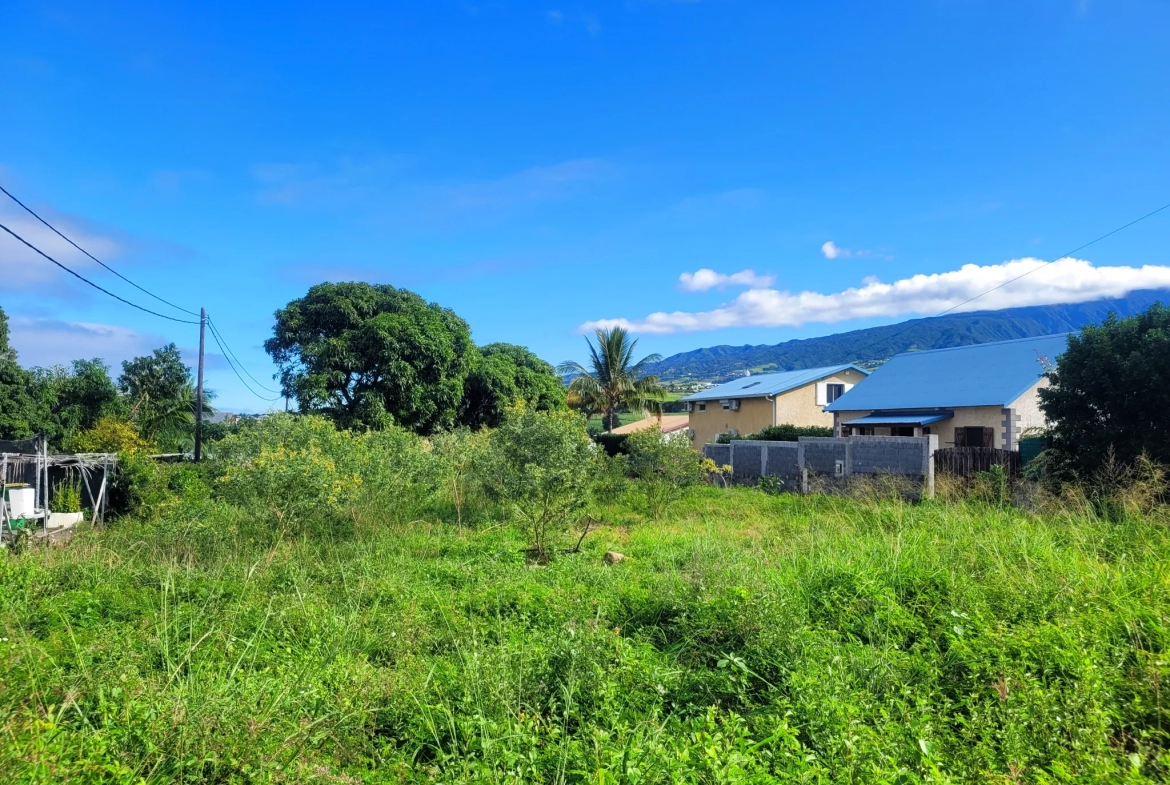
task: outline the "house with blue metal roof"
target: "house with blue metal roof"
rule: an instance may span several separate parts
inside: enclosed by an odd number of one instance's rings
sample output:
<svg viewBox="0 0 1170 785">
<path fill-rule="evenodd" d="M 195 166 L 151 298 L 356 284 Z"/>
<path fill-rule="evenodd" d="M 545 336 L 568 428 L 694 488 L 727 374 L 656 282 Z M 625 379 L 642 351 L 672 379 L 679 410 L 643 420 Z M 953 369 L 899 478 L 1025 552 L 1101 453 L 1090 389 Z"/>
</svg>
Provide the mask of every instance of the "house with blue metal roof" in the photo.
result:
<svg viewBox="0 0 1170 785">
<path fill-rule="evenodd" d="M 1047 425 L 1039 406 L 1038 390 L 1048 383 L 1044 375 L 1067 346 L 1068 333 L 901 354 L 895 356 L 855 387 L 826 406 L 826 412 L 832 414 L 837 435 L 881 435 L 904 436 L 939 435 L 939 446 L 976 446 L 1017 450 L 1020 433 L 1027 429 Z"/>
<path fill-rule="evenodd" d="M 746 376 L 682 398 L 688 404 L 689 426 L 693 445 L 698 449 L 725 433 L 736 435 L 754 433 L 768 426 L 784 424 L 833 427 L 833 415 L 825 413 L 824 407 L 846 393 L 866 377 L 867 371 L 851 363 L 832 366 Z"/>
</svg>

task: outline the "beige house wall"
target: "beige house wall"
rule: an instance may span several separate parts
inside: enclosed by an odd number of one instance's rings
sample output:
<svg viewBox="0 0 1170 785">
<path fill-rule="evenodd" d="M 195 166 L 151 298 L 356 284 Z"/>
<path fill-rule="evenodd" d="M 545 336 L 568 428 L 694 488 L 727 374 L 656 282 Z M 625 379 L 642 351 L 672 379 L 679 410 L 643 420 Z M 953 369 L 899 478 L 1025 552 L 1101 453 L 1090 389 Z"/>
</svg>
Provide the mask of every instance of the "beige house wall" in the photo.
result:
<svg viewBox="0 0 1170 785">
<path fill-rule="evenodd" d="M 690 429 L 695 433 L 691 444 L 701 451 L 703 444 L 714 442 L 718 435 L 734 429 L 740 434 L 752 433 L 772 424 L 772 402 L 760 396 L 759 398 L 741 398 L 739 411 L 723 410 L 719 400 L 697 402 L 690 413 Z M 707 411 L 699 411 L 699 403 L 705 403 Z"/>
<path fill-rule="evenodd" d="M 739 434 L 744 435 L 756 432 L 771 425 L 788 424 L 799 426 L 812 426 L 833 427 L 833 415 L 823 411 L 824 406 L 816 404 L 816 385 L 821 382 L 832 383 L 858 384 L 865 375 L 851 368 L 825 377 L 816 381 L 785 392 L 770 400 L 766 397 L 741 398 L 739 411 L 723 410 L 719 400 L 696 402 L 690 413 L 690 429 L 695 433 L 691 444 L 700 451 L 703 445 L 715 441 L 719 435 L 734 429 Z M 699 403 L 706 403 L 706 411 L 699 411 Z"/>
<path fill-rule="evenodd" d="M 1017 427 L 1023 432 L 1030 428 L 1041 428 L 1046 427 L 1047 421 L 1039 405 L 1038 390 L 1049 386 L 1049 379 L 1042 378 L 1035 384 L 1009 405 L 1013 413 L 1019 416 Z"/>
<path fill-rule="evenodd" d="M 954 429 L 965 427 L 993 427 L 994 438 L 993 447 L 1004 448 L 1003 423 L 1004 419 L 1003 408 L 998 406 L 985 406 L 983 407 L 962 407 L 954 409 L 954 414 L 952 418 L 927 425 L 930 433 L 939 435 L 939 448 L 954 446 Z M 844 435 L 849 435 L 848 424 L 852 420 L 871 414 L 871 411 L 860 411 L 838 412 L 838 419 L 842 426 Z M 874 427 L 874 435 L 891 435 L 891 427 Z"/>
</svg>

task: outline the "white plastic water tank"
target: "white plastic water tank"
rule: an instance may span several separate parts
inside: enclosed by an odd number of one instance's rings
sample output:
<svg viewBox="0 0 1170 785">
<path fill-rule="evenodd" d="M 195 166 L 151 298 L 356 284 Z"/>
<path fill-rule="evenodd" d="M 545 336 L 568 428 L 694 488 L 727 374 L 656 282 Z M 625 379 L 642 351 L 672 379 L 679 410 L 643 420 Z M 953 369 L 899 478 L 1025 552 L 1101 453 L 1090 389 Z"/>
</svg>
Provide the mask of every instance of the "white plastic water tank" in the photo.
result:
<svg viewBox="0 0 1170 785">
<path fill-rule="evenodd" d="M 11 488 L 7 491 L 9 500 L 10 516 L 14 519 L 31 517 L 34 513 L 35 497 L 35 489 L 31 488 Z"/>
</svg>

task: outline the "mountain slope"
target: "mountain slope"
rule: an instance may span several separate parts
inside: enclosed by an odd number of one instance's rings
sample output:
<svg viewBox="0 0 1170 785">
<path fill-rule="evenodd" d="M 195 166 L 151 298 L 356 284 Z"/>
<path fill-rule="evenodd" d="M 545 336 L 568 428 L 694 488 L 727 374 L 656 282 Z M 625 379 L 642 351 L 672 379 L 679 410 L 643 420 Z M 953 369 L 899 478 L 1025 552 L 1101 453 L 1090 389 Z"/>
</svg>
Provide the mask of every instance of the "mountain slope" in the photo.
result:
<svg viewBox="0 0 1170 785">
<path fill-rule="evenodd" d="M 897 324 L 858 330 L 816 338 L 794 340 L 775 345 L 716 346 L 673 355 L 653 365 L 649 370 L 665 381 L 680 380 L 720 381 L 743 375 L 744 371 L 761 372 L 784 371 L 844 363 L 873 364 L 903 351 L 942 348 L 1079 330 L 1086 325 L 1100 322 L 1112 311 L 1122 318 L 1142 312 L 1156 301 L 1170 303 L 1170 290 L 1138 290 L 1122 298 L 1081 303 L 1023 307 L 991 311 L 972 312 L 912 320 Z"/>
</svg>

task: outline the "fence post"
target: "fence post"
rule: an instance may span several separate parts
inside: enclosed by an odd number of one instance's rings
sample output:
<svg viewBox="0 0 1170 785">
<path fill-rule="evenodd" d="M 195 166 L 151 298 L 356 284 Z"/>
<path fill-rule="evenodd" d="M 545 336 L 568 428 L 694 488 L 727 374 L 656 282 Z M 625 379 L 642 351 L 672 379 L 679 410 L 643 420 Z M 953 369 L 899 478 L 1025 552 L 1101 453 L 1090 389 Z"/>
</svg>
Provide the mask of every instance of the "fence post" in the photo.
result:
<svg viewBox="0 0 1170 785">
<path fill-rule="evenodd" d="M 938 448 L 938 435 L 934 434 L 930 434 L 925 437 L 924 450 L 924 465 L 925 469 L 924 486 L 924 492 L 927 498 L 935 498 L 935 454 Z"/>
</svg>

